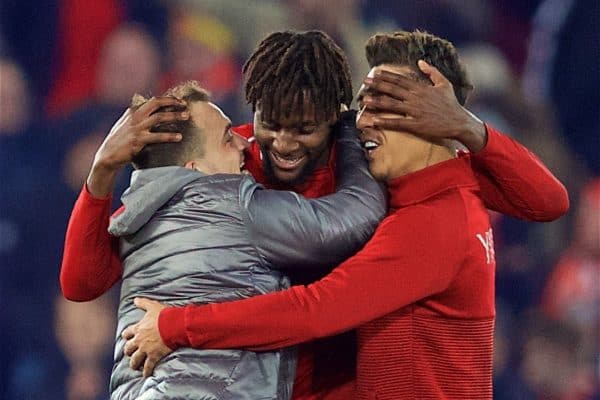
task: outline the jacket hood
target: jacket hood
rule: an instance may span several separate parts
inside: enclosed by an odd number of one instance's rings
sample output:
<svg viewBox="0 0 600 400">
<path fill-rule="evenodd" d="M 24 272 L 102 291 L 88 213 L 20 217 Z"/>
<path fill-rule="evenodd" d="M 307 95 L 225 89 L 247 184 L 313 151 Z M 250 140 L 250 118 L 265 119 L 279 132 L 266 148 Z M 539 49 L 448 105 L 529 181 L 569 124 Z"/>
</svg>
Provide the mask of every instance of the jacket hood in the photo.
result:
<svg viewBox="0 0 600 400">
<path fill-rule="evenodd" d="M 185 185 L 204 176 L 203 173 L 177 166 L 164 167 L 135 170 L 132 174 L 129 188 L 122 194 L 121 199 L 124 209 L 121 213 L 111 218 L 108 230 L 114 236 L 124 236 L 134 234 L 147 223 L 154 214 L 158 210 L 164 205 Z"/>
</svg>

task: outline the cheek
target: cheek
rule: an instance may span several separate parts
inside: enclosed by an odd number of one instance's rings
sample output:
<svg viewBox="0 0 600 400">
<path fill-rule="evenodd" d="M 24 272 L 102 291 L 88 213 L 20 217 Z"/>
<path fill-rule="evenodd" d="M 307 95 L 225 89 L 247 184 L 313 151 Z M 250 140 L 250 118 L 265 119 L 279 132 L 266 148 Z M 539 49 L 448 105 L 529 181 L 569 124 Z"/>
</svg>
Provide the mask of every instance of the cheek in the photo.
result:
<svg viewBox="0 0 600 400">
<path fill-rule="evenodd" d="M 267 145 L 271 143 L 273 139 L 272 140 L 273 136 L 271 132 L 267 130 L 263 129 L 261 129 L 255 126 L 254 131 L 254 136 L 256 141 L 261 145 Z"/>
<path fill-rule="evenodd" d="M 310 135 L 300 135 L 299 140 L 306 149 L 311 152 L 316 153 L 320 153 L 328 147 L 329 143 L 329 130 L 322 132 L 316 132 Z"/>
</svg>

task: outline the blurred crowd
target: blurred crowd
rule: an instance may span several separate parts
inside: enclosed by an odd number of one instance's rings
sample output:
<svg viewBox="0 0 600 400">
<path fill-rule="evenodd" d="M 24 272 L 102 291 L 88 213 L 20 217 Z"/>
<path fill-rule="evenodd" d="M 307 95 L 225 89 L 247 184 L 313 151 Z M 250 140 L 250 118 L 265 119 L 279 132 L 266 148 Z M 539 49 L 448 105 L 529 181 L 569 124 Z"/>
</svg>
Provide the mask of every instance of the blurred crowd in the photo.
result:
<svg viewBox="0 0 600 400">
<path fill-rule="evenodd" d="M 176 82 L 198 79 L 236 124 L 251 121 L 251 112 L 244 102 L 241 66 L 262 38 L 272 31 L 287 29 L 322 29 L 332 36 L 347 53 L 357 88 L 367 70 L 363 49 L 366 39 L 375 32 L 418 28 L 449 39 L 457 45 L 476 88 L 467 108 L 531 148 L 568 187 L 572 206 L 568 216 L 550 224 L 531 224 L 494 214 L 497 262 L 497 315 L 494 381 L 495 399 L 571 400 L 600 399 L 600 81 L 600 2 L 596 0 L 328 0 L 93 0 L 37 0 L 33 3 L 16 0 L 0 0 L 0 166 L 2 181 L 0 196 L 0 340 L 0 399 L 92 400 L 106 399 L 115 327 L 117 289 L 94 302 L 78 304 L 61 299 L 58 280 L 63 241 L 70 210 L 86 178 L 95 151 L 134 93 L 158 94 Z M 129 171 L 125 171 L 118 183 L 119 192 L 127 186 Z"/>
</svg>

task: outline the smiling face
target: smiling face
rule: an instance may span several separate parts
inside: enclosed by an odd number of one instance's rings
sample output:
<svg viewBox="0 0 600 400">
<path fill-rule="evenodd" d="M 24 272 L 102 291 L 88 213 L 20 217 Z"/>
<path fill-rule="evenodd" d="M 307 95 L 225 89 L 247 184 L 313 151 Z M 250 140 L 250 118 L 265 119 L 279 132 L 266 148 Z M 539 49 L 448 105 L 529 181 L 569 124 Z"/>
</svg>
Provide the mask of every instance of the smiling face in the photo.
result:
<svg viewBox="0 0 600 400">
<path fill-rule="evenodd" d="M 307 101 L 304 107 L 304 114 L 292 111 L 288 117 L 283 115 L 272 121 L 262 115 L 260 106 L 257 106 L 254 116 L 254 135 L 261 148 L 265 173 L 273 181 L 289 185 L 299 183 L 305 180 L 317 167 L 326 165 L 329 154 L 329 147 L 331 140 L 331 126 L 333 121 L 319 121 L 315 112 L 314 105 Z"/>
<path fill-rule="evenodd" d="M 373 121 L 375 117 L 399 117 L 395 115 L 386 114 L 373 110 L 366 109 L 360 101 L 362 93 L 359 93 L 359 104 L 360 110 L 357 116 L 357 128 L 361 130 L 361 140 L 368 161 L 371 174 L 378 180 L 387 181 L 414 172 L 434 163 L 451 158 L 451 152 L 443 146 L 439 146 L 406 132 L 389 131 L 380 129 L 375 127 Z M 372 77 L 374 72 L 379 69 L 393 72 L 404 75 L 411 75 L 415 73 L 409 66 L 399 66 L 384 64 L 373 68 L 368 75 Z"/>
<path fill-rule="evenodd" d="M 203 101 L 192 103 L 189 107 L 190 115 L 195 125 L 199 128 L 203 135 L 202 156 L 186 162 L 186 167 L 198 170 L 207 174 L 225 173 L 234 174 L 239 174 L 243 165 L 244 156 L 243 152 L 248 146 L 248 141 L 232 132 L 230 119 L 225 115 L 219 107 L 212 103 Z"/>
</svg>

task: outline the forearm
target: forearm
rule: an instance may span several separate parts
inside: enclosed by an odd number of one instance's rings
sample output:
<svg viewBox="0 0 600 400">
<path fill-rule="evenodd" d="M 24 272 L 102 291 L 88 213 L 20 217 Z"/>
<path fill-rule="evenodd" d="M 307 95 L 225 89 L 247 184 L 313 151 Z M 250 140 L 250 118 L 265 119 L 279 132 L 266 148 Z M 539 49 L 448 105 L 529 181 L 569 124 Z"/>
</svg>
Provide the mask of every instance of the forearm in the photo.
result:
<svg viewBox="0 0 600 400">
<path fill-rule="evenodd" d="M 396 310 L 417 300 L 438 292 L 448 285 L 455 273 L 454 267 L 460 264 L 457 260 L 464 248 L 459 245 L 444 245 L 449 241 L 442 234 L 427 238 L 440 243 L 440 252 L 432 252 L 429 247 L 412 242 L 407 238 L 414 233 L 405 233 L 395 242 L 390 242 L 396 232 L 376 234 L 373 240 L 356 256 L 342 264 L 322 280 L 308 286 L 295 286 L 290 289 L 235 302 L 197 306 L 191 305 L 184 308 L 167 308 L 160 313 L 159 329 L 164 342 L 171 348 L 184 347 L 205 348 L 249 348 L 255 350 L 268 350 L 292 345 L 317 338 L 336 334 L 351 329 Z M 424 244 L 427 231 L 423 230 L 416 233 Z M 445 231 L 456 237 L 460 236 L 459 227 L 455 232 Z M 431 268 L 416 268 L 417 264 Z"/>
<path fill-rule="evenodd" d="M 99 199 L 101 198 L 105 198 L 111 195 L 114 189 L 116 177 L 119 169 L 112 168 L 104 163 L 95 161 L 91 169 L 86 182 L 87 189 L 92 196 Z"/>
<path fill-rule="evenodd" d="M 75 301 L 88 301 L 96 298 L 103 294 L 116 282 L 120 279 L 122 271 L 118 255 L 116 239 L 109 235 L 107 230 L 109 221 L 111 197 L 95 198 L 84 187 L 74 206 L 67 230 L 60 276 L 61 287 L 63 294 L 67 299 Z"/>
<path fill-rule="evenodd" d="M 569 200 L 567 190 L 536 156 L 519 143 L 495 130 L 492 126 L 486 125 L 488 133 L 488 142 L 484 149 L 471 156 L 473 168 L 480 183 L 483 198 L 488 207 L 497 211 L 520 218 L 536 221 L 551 221 L 565 214 L 569 207 Z"/>
<path fill-rule="evenodd" d="M 457 134 L 456 139 L 464 145 L 472 153 L 476 153 L 482 150 L 486 146 L 488 137 L 487 136 L 487 130 L 484 123 L 472 113 L 465 108 L 462 108 L 466 115 L 465 122 L 459 126 L 463 127 Z"/>
</svg>

